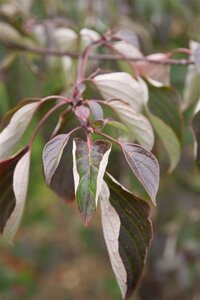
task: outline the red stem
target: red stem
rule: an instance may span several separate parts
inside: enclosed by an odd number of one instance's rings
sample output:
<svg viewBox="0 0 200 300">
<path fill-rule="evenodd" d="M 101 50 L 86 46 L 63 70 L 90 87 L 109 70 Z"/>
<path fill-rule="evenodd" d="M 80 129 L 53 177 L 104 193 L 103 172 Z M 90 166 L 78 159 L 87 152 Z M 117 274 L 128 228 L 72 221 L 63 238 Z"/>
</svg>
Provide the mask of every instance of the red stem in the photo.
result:
<svg viewBox="0 0 200 300">
<path fill-rule="evenodd" d="M 65 103 L 61 102 L 63 103 L 59 103 L 50 109 L 43 117 L 40 121 L 36 128 L 35 128 L 33 133 L 29 142 L 29 146 L 31 149 L 34 140 L 37 134 L 41 127 L 53 112 L 54 112 L 59 108 L 67 104 L 64 102 Z"/>
</svg>

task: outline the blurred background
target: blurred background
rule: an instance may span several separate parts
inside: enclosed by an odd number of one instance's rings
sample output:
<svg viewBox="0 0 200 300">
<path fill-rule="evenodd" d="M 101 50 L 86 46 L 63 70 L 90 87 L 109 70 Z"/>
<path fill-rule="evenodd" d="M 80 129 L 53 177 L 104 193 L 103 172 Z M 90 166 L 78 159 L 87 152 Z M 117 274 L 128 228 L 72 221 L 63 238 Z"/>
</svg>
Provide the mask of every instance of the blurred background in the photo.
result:
<svg viewBox="0 0 200 300">
<path fill-rule="evenodd" d="M 168 51 L 178 47 L 189 47 L 189 40 L 200 41 L 200 0 L 109 0 L 105 1 L 95 0 L 32 0 L 6 1 L 0 0 L 0 118 L 23 98 L 40 97 L 53 94 L 68 93 L 76 74 L 76 62 L 72 62 L 70 58 L 41 57 L 34 54 L 18 52 L 4 45 L 10 42 L 24 43 L 34 46 L 60 50 L 67 49 L 73 50 L 73 33 L 79 33 L 82 27 L 92 28 L 101 34 L 109 29 L 127 28 L 138 34 L 142 49 L 145 54 Z M 21 227 L 13 248 L 0 241 L 0 300 L 116 300 L 121 299 L 120 293 L 111 269 L 101 230 L 101 223 L 98 211 L 89 229 L 84 228 L 77 212 L 74 204 L 59 199 L 46 187 L 42 174 L 41 152 L 49 133 L 47 128 L 37 139 L 34 145 L 29 190 L 26 208 Z M 162 179 L 157 201 L 157 208 L 152 210 L 155 236 L 150 249 L 142 280 L 133 298 L 135 300 L 200 300 L 200 176 L 193 160 L 193 142 L 190 130 L 185 128 L 182 158 L 175 172 L 170 175 L 166 173 L 165 159 L 161 158 Z M 184 96 L 184 84 L 187 67 L 171 67 L 171 82 L 179 91 Z M 69 31 L 70 43 L 56 43 L 55 28 L 66 27 L 74 31 Z M 139 189 L 134 178 L 124 171 L 121 175 L 123 182 L 125 178 L 135 189 Z M 109 62 L 103 67 L 114 70 L 116 66 Z M 157 153 L 162 152 L 162 145 L 158 145 Z M 37 116 L 32 125 L 37 121 Z M 52 121 L 56 122 L 56 117 Z"/>
</svg>

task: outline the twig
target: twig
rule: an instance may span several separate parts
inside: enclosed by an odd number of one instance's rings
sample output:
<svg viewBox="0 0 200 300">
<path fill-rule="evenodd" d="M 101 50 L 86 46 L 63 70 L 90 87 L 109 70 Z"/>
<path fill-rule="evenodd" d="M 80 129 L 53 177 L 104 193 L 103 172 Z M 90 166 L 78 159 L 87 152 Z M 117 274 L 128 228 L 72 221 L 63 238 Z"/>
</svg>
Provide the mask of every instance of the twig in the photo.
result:
<svg viewBox="0 0 200 300">
<path fill-rule="evenodd" d="M 146 57 L 137 58 L 127 57 L 126 58 L 122 55 L 102 54 L 89 54 L 88 59 L 93 60 L 98 60 L 119 61 L 124 61 L 128 59 L 129 60 L 133 62 L 144 62 L 153 64 L 170 65 L 178 65 L 182 66 L 191 65 L 195 63 L 194 60 L 188 59 L 173 59 L 169 58 L 161 60 L 153 59 Z M 44 56 L 69 56 L 73 59 L 77 59 L 82 55 L 78 52 L 68 51 L 59 51 L 51 49 L 45 48 L 40 48 L 22 45 L 19 45 L 14 43 L 10 43 L 2 41 L 0 41 L 3 45 L 10 49 L 23 52 L 28 52 Z"/>
</svg>

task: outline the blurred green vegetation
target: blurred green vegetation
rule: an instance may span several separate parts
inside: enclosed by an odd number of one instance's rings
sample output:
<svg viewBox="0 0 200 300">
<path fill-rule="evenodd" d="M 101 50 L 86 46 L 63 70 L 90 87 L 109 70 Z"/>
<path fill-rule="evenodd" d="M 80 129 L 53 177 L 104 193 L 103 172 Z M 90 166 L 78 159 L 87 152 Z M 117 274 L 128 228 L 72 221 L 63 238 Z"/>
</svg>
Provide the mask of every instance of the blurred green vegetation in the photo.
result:
<svg viewBox="0 0 200 300">
<path fill-rule="evenodd" d="M 100 218 L 98 213 L 90 228 L 84 229 L 73 204 L 68 205 L 54 196 L 52 192 L 46 188 L 42 174 L 41 152 L 48 134 L 48 128 L 41 133 L 34 145 L 28 199 L 23 221 L 14 246 L 10 247 L 1 242 L 0 247 L 0 300 L 48 300 L 103 300 L 116 300 L 121 298 L 107 255 L 100 226 Z M 111 0 L 107 1 L 93 0 L 17 0 L 4 1 L 0 0 L 0 21 L 11 25 L 27 39 L 27 32 L 30 33 L 32 24 L 45 22 L 50 28 L 49 40 L 51 37 L 51 26 L 64 25 L 78 32 L 83 26 L 103 32 L 109 29 L 129 28 L 139 35 L 142 48 L 145 54 L 168 51 L 176 47 L 188 47 L 189 40 L 200 41 L 200 0 Z M 186 128 L 183 154 L 181 161 L 176 171 L 169 176 L 162 167 L 162 177 L 157 208 L 153 210 L 153 219 L 155 226 L 155 236 L 151 247 L 142 281 L 133 300 L 195 300 L 200 299 L 200 186 L 200 176 L 194 164 L 191 131 Z M 19 53 L 7 48 L 0 43 L 0 117 L 23 98 L 38 97 L 68 92 L 74 79 L 76 64 L 68 73 L 62 68 L 61 58 L 41 57 L 31 54 Z M 171 70 L 171 80 L 183 96 L 184 81 L 187 68 L 175 65 Z M 140 187 L 126 171 L 120 175 L 122 181 L 129 181 L 138 192 Z M 166 153 L 162 149 L 159 144 L 160 159 L 165 167 Z M 111 63 L 102 63 L 106 68 L 119 67 Z M 51 40 L 45 41 L 51 48 Z M 38 115 L 31 126 L 37 122 Z"/>
</svg>

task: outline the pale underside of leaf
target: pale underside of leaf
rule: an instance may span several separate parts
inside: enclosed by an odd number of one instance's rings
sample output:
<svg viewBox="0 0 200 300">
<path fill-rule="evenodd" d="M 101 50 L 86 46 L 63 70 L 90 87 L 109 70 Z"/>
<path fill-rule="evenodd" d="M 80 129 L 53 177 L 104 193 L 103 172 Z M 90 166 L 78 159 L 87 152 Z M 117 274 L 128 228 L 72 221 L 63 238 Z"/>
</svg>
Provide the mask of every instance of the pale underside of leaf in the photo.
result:
<svg viewBox="0 0 200 300">
<path fill-rule="evenodd" d="M 52 177 L 56 170 L 59 164 L 61 157 L 63 153 L 64 148 L 66 145 L 69 139 L 69 135 L 67 134 L 61 134 L 56 136 L 47 143 L 44 148 L 43 153 L 43 158 L 44 172 L 47 185 L 49 185 L 51 181 Z"/>
<path fill-rule="evenodd" d="M 124 297 L 127 289 L 126 280 L 127 282 L 127 274 L 122 260 L 119 253 L 119 245 L 118 241 L 120 230 L 121 223 L 119 216 L 114 208 L 109 201 L 110 195 L 109 189 L 106 183 L 104 181 L 102 188 L 100 196 L 101 213 L 103 232 L 108 251 L 112 267 L 114 272 L 123 297 Z"/>
<path fill-rule="evenodd" d="M 112 100 L 108 102 L 109 104 L 117 114 L 121 120 L 127 127 L 132 135 L 131 136 L 138 142 L 143 146 L 149 150 L 151 150 L 154 144 L 154 135 L 152 127 L 148 119 L 141 114 L 135 112 L 129 105 L 118 100 Z"/>
<path fill-rule="evenodd" d="M 159 185 L 159 165 L 157 160 L 153 154 L 142 147 L 138 145 L 126 143 L 127 144 L 123 143 L 124 144 L 121 144 L 124 154 L 129 165 L 136 176 L 143 185 L 145 189 L 151 198 L 154 204 L 156 204 L 156 200 L 155 200 Z"/>
<path fill-rule="evenodd" d="M 13 180 L 13 188 L 16 201 L 14 210 L 13 211 L 6 223 L 3 231 L 3 235 L 6 240 L 11 243 L 12 243 L 14 237 L 19 227 L 23 212 L 27 193 L 29 176 L 30 156 L 30 151 L 28 151 L 19 161 L 16 166 L 14 173 Z"/>
<path fill-rule="evenodd" d="M 138 80 L 134 79 L 131 75 L 125 72 L 117 72 L 115 73 L 111 73 L 99 75 L 93 78 L 95 84 L 105 99 L 106 100 L 116 99 L 120 99 L 124 101 L 129 103 L 133 109 L 137 112 L 141 111 L 142 106 L 147 103 L 148 99 L 148 90 L 146 85 L 144 81 L 140 78 Z"/>
<path fill-rule="evenodd" d="M 0 160 L 2 160 L 9 156 L 13 152 L 14 148 L 20 140 L 22 136 L 27 128 L 39 104 L 36 102 L 25 105 L 21 108 L 15 113 L 11 119 L 9 125 L 3 129 L 3 130 L 0 134 Z"/>
</svg>

